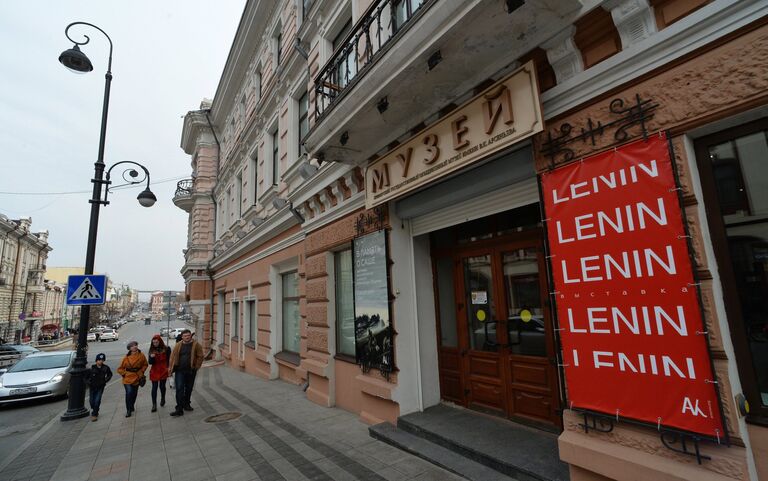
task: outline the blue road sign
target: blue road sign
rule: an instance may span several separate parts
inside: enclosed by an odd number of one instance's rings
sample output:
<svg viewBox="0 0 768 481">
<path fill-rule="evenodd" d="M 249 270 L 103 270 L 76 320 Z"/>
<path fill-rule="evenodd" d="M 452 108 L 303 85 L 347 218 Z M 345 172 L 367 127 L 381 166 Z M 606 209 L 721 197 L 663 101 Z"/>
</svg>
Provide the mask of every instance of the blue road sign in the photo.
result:
<svg viewBox="0 0 768 481">
<path fill-rule="evenodd" d="M 66 302 L 67 305 L 99 305 L 104 304 L 107 279 L 105 275 L 69 275 L 68 282 Z"/>
</svg>

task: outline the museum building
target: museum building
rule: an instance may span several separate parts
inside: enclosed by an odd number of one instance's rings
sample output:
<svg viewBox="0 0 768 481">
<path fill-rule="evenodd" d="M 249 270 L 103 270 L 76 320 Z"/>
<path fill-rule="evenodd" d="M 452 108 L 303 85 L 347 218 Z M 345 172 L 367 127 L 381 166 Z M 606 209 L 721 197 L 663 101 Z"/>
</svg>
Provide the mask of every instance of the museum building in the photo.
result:
<svg viewBox="0 0 768 481">
<path fill-rule="evenodd" d="M 468 416 L 554 447 L 533 452 L 524 442 L 501 447 L 524 461 L 483 454 L 471 457 L 504 473 L 543 479 L 768 479 L 768 35 L 768 4 L 760 1 L 712 0 L 473 0 L 283 0 L 279 2 L 248 1 L 214 97 L 186 115 L 180 146 L 191 156 L 192 178 L 179 183 L 173 202 L 190 214 L 183 275 L 196 330 L 208 354 L 252 375 L 293 383 L 317 404 L 357 412 L 375 436 L 397 446 L 395 432 L 419 416 Z"/>
</svg>

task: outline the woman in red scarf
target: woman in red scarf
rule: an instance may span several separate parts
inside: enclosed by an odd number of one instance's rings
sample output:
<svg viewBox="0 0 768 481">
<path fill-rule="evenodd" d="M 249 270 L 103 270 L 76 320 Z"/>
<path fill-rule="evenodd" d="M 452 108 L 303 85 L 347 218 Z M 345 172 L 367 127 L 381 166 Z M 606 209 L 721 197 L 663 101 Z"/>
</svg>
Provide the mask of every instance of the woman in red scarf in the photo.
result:
<svg viewBox="0 0 768 481">
<path fill-rule="evenodd" d="M 152 412 L 157 412 L 157 391 L 159 386 L 161 397 L 160 406 L 165 406 L 166 388 L 166 381 L 169 375 L 169 362 L 171 349 L 165 345 L 160 335 L 154 335 L 148 352 L 149 356 L 150 373 L 149 376 L 152 383 L 151 395 L 152 401 Z"/>
</svg>

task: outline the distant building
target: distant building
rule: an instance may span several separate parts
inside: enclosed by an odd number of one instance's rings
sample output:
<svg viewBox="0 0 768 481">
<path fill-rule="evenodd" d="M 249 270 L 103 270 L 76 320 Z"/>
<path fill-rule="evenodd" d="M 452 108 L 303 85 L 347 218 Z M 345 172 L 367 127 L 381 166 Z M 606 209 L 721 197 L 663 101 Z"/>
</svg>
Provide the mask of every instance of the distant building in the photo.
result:
<svg viewBox="0 0 768 481">
<path fill-rule="evenodd" d="M 48 231 L 35 233 L 31 231 L 32 218 L 10 219 L 0 213 L 0 337 L 10 342 L 33 338 L 38 334 L 44 317 L 43 307 L 45 288 L 43 283 L 48 253 L 52 250 L 48 243 Z"/>
</svg>

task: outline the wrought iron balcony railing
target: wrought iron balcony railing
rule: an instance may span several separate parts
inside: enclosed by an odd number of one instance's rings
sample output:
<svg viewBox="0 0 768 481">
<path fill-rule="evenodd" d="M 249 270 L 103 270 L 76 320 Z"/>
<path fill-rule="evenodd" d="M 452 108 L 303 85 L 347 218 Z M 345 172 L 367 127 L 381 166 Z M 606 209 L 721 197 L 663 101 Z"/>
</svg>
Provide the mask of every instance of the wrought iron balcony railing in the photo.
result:
<svg viewBox="0 0 768 481">
<path fill-rule="evenodd" d="M 425 4 L 432 3 L 433 0 L 378 0 L 356 24 L 323 68 L 315 81 L 316 104 L 315 115 L 316 121 L 323 117 L 364 72 L 383 55 L 397 35 L 411 26 L 413 18 Z"/>
<path fill-rule="evenodd" d="M 192 196 L 193 192 L 194 184 L 194 179 L 185 179 L 178 182 L 176 190 L 174 194 L 174 199 Z"/>
</svg>

